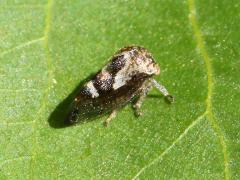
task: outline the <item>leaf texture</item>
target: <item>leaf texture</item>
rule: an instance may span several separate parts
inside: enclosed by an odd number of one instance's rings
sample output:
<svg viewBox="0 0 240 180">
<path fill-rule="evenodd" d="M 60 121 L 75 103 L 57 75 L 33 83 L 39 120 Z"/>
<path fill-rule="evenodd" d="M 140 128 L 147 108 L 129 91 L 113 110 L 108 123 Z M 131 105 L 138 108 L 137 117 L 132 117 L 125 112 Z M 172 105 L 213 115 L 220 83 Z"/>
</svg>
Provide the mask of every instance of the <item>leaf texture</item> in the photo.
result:
<svg viewBox="0 0 240 180">
<path fill-rule="evenodd" d="M 240 179 L 240 123 L 239 119 L 240 89 L 239 67 L 240 63 L 239 25 L 240 17 L 240 1 L 215 1 L 211 0 L 163 1 L 165 0 L 137 1 L 112 1 L 88 0 L 84 1 L 28 0 L 1 0 L 0 5 L 0 158 L 0 179 L 170 179 Z M 103 118 L 73 127 L 59 128 L 50 122 L 52 117 L 57 123 L 63 119 L 62 113 L 68 108 L 69 100 L 65 100 L 86 77 L 100 69 L 117 49 L 132 44 L 144 46 L 151 52 L 161 66 L 161 75 L 155 78 L 164 84 L 174 96 L 177 101 L 172 105 L 166 104 L 160 94 L 153 89 L 142 106 L 144 114 L 141 118 L 134 117 L 132 109 L 128 106 L 119 112 L 108 128 L 102 126 Z"/>
</svg>

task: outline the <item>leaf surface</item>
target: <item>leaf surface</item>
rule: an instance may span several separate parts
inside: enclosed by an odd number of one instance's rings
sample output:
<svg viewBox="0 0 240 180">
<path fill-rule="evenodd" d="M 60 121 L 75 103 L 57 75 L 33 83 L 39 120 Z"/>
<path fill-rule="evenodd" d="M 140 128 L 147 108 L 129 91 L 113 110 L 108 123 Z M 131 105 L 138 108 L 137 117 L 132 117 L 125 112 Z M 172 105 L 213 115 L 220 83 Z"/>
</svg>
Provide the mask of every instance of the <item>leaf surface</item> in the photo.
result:
<svg viewBox="0 0 240 180">
<path fill-rule="evenodd" d="M 239 119 L 240 89 L 239 69 L 240 65 L 239 23 L 240 19 L 240 2 L 236 0 L 230 2 L 226 0 L 218 1 L 195 0 L 181 1 L 142 1 L 112 1 L 108 0 L 74 1 L 1 0 L 0 5 L 0 141 L 0 179 L 29 179 L 64 178 L 97 179 L 240 179 L 240 123 Z M 57 128 L 51 122 L 52 118 L 57 122 L 63 119 L 63 113 L 68 108 L 69 98 L 80 82 L 103 66 L 115 51 L 124 46 L 132 44 L 144 46 L 151 52 L 161 67 L 161 75 L 156 77 L 174 95 L 176 102 L 172 105 L 167 104 L 156 90 L 152 90 L 142 107 L 144 114 L 141 118 L 134 117 L 132 109 L 128 106 L 119 112 L 108 128 L 103 127 L 102 123 L 106 117 L 73 127 Z"/>
</svg>

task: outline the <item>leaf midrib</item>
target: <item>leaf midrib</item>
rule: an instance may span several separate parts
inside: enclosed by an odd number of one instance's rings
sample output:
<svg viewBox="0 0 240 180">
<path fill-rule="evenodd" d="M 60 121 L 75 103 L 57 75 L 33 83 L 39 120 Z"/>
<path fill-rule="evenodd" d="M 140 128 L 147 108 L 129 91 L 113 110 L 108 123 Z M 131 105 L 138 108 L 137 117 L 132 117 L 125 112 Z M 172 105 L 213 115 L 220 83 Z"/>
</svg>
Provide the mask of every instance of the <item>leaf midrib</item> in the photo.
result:
<svg viewBox="0 0 240 180">
<path fill-rule="evenodd" d="M 52 12 L 54 1 L 55 0 L 48 0 L 48 1 L 45 8 L 46 8 L 45 28 L 44 31 L 44 41 L 45 57 L 47 64 L 48 84 L 43 94 L 43 99 L 40 107 L 36 117 L 32 125 L 34 133 L 33 152 L 33 154 L 30 162 L 31 172 L 31 179 L 34 179 L 34 167 L 36 163 L 36 156 L 38 149 L 37 147 L 38 139 L 36 131 L 36 123 L 37 119 L 39 119 L 41 114 L 44 109 L 46 110 L 46 102 L 48 102 L 48 100 L 47 98 L 49 93 L 52 88 L 53 81 L 54 77 L 54 71 L 52 63 L 52 60 L 49 49 L 49 35 L 51 27 L 52 16 Z"/>
</svg>

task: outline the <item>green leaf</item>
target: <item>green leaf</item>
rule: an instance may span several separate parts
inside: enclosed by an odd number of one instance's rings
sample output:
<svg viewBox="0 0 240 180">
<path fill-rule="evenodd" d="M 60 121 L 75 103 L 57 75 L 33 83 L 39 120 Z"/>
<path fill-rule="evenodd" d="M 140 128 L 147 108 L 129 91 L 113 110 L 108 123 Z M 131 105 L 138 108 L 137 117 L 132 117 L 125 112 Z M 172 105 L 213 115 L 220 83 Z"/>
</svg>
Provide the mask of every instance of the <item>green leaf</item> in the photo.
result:
<svg viewBox="0 0 240 180">
<path fill-rule="evenodd" d="M 203 0 L 176 1 L 138 0 L 127 1 L 75 0 L 48 0 L 1 0 L 0 5 L 0 158 L 0 179 L 7 179 L 161 179 L 240 179 L 240 123 L 239 119 L 240 89 L 239 69 L 240 65 L 240 32 L 240 1 L 211 1 Z M 152 90 L 142 107 L 145 116 L 136 119 L 129 105 L 119 112 L 107 129 L 101 124 L 107 117 L 76 126 L 57 129 L 56 124 L 64 119 L 63 114 L 68 107 L 69 98 L 81 81 L 101 68 L 118 48 L 132 44 L 144 45 L 154 55 L 161 67 L 161 75 L 156 77 L 174 95 L 176 102 L 171 105 L 165 103 L 158 91 Z"/>
</svg>

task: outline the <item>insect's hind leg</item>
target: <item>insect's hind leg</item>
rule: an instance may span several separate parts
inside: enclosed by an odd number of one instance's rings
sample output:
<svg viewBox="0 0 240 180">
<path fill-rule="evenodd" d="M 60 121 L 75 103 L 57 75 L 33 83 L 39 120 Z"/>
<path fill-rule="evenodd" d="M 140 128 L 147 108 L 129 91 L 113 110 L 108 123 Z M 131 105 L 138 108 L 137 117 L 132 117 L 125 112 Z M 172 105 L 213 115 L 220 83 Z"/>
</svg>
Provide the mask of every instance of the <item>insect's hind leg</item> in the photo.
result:
<svg viewBox="0 0 240 180">
<path fill-rule="evenodd" d="M 161 92 L 168 101 L 168 102 L 173 103 L 174 101 L 174 97 L 171 95 L 169 93 L 166 88 L 154 79 L 151 79 L 151 81 L 153 85 L 154 86 Z"/>
<path fill-rule="evenodd" d="M 104 122 L 104 126 L 106 126 L 107 127 L 112 120 L 113 119 L 116 117 L 117 110 L 113 110 L 109 116 Z"/>
<path fill-rule="evenodd" d="M 144 100 L 148 93 L 151 89 L 153 87 L 153 83 L 151 81 L 147 81 L 146 84 L 145 82 L 141 88 L 141 91 L 139 96 L 137 100 L 133 106 L 133 107 L 135 111 L 135 115 L 139 117 L 140 116 L 142 116 L 141 106 Z"/>
</svg>

